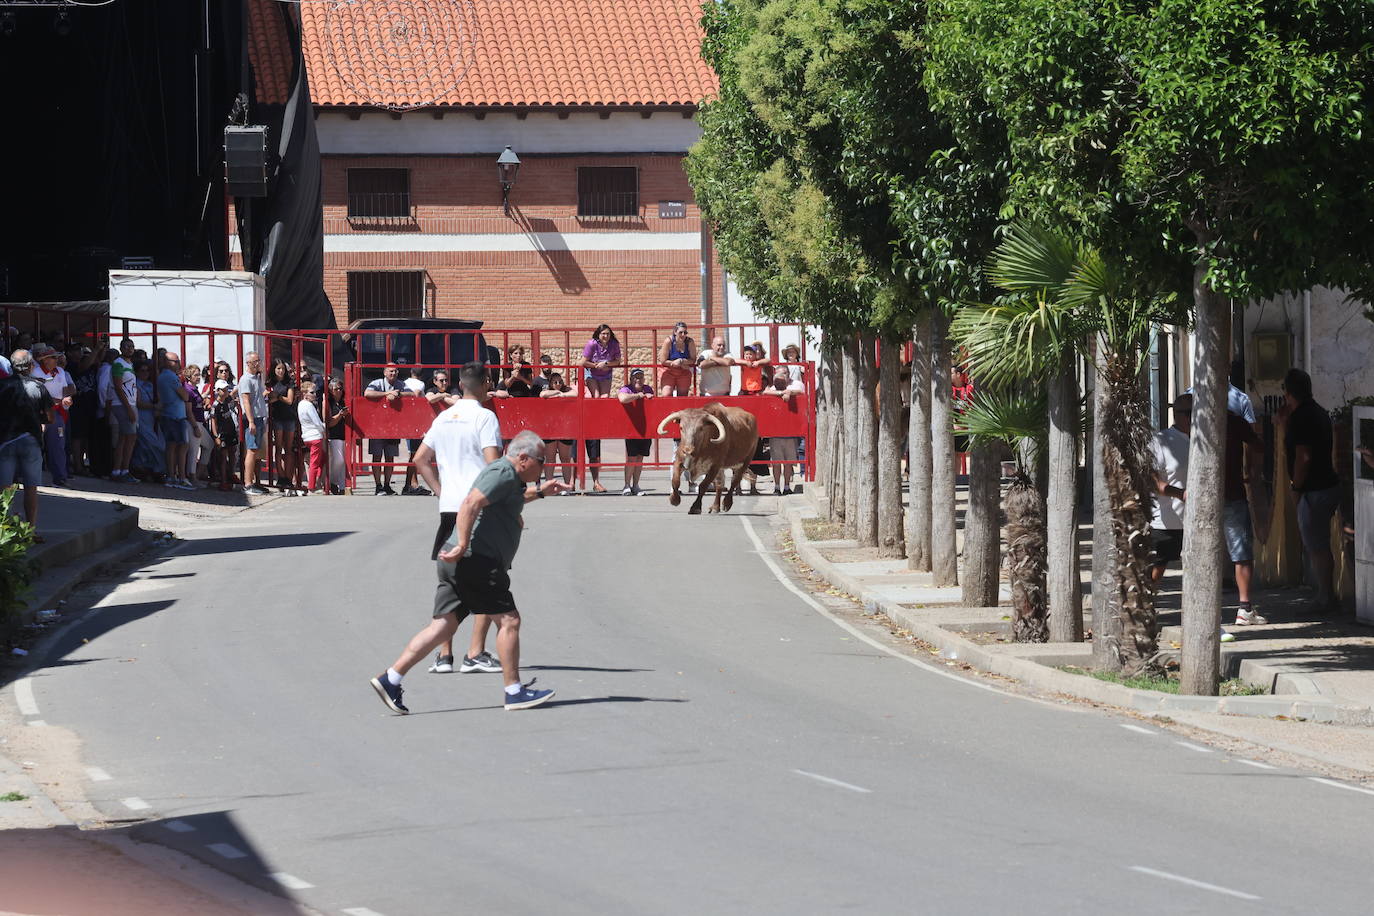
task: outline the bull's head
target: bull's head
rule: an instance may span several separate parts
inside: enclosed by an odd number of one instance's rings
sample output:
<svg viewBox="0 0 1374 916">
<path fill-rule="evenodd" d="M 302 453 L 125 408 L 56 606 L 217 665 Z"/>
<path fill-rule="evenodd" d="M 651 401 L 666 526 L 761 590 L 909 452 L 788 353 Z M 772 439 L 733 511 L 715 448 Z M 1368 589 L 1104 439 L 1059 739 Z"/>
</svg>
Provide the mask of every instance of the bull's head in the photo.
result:
<svg viewBox="0 0 1374 916">
<path fill-rule="evenodd" d="M 725 437 L 725 428 L 719 419 L 710 412 L 700 408 L 686 408 L 672 413 L 662 419 L 657 429 L 657 435 L 662 437 L 667 435 L 666 429 L 669 423 L 676 421 L 680 425 L 682 443 L 679 450 L 685 455 L 693 454 L 697 446 L 722 441 Z"/>
</svg>

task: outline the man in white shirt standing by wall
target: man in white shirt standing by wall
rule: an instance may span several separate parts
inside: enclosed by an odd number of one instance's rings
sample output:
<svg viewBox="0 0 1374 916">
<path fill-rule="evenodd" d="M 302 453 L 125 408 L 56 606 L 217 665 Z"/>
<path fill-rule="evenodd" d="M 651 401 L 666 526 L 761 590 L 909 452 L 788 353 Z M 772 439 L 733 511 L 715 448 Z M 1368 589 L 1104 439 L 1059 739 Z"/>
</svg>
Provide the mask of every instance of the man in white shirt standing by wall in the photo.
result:
<svg viewBox="0 0 1374 916">
<path fill-rule="evenodd" d="M 477 476 L 488 464 L 501 457 L 501 437 L 496 414 L 482 405 L 488 394 L 489 376 L 481 363 L 473 362 L 462 367 L 458 374 L 462 397 L 437 416 L 415 452 L 412 461 L 420 476 L 439 499 L 440 519 L 432 553 L 434 559 L 452 533 L 459 508 Z M 460 673 L 501 671 L 500 661 L 484 649 L 491 622 L 489 615 L 475 613 L 469 648 L 460 665 Z M 430 673 L 452 673 L 454 664 L 452 640 L 441 645 L 434 663 L 429 668 Z"/>
</svg>

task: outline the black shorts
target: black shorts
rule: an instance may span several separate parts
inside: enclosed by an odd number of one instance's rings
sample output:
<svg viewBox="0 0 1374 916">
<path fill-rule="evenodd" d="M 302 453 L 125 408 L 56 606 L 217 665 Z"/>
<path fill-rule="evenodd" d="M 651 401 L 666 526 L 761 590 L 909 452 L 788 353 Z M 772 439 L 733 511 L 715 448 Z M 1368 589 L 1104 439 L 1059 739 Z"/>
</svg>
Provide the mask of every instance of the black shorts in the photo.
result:
<svg viewBox="0 0 1374 916">
<path fill-rule="evenodd" d="M 431 560 L 437 560 L 438 554 L 456 526 L 456 512 L 440 512 L 439 522 L 431 555 Z"/>
<path fill-rule="evenodd" d="M 453 612 L 459 623 L 470 614 L 499 614 L 516 612 L 517 608 L 510 590 L 510 579 L 507 571 L 500 560 L 478 554 L 473 554 L 462 558 L 455 564 L 436 561 L 437 583 L 432 617 L 437 618 Z"/>
<path fill-rule="evenodd" d="M 646 457 L 650 455 L 652 439 L 626 439 L 625 442 L 626 453 L 628 457 Z"/>
<path fill-rule="evenodd" d="M 1156 566 L 1163 566 L 1172 561 L 1181 559 L 1184 531 L 1182 530 L 1151 528 L 1152 564 Z"/>
</svg>

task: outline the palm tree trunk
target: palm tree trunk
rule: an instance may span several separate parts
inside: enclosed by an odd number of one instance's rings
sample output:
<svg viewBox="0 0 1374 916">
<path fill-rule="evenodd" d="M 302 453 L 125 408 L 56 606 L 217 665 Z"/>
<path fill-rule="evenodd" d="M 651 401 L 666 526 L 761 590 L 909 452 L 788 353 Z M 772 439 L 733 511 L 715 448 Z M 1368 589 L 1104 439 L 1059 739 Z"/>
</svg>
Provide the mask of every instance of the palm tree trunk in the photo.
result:
<svg viewBox="0 0 1374 916">
<path fill-rule="evenodd" d="M 908 569 L 928 572 L 931 568 L 932 510 L 931 485 L 932 481 L 931 426 L 931 317 L 927 309 L 915 323 L 912 331 L 913 353 L 911 372 L 910 414 L 908 431 L 909 523 L 907 535 Z"/>
<path fill-rule="evenodd" d="M 859 336 L 857 400 L 856 446 L 850 450 L 855 460 L 853 479 L 855 488 L 856 512 L 855 536 L 860 547 L 877 547 L 878 543 L 878 428 L 876 412 L 877 367 L 876 362 L 876 334 L 864 333 Z"/>
<path fill-rule="evenodd" d="M 1219 610 L 1222 572 L 1217 533 L 1221 530 L 1231 312 L 1227 302 L 1205 283 L 1205 265 L 1197 265 L 1194 276 L 1195 353 L 1194 402 L 1186 486 L 1187 498 L 1185 545 L 1183 560 L 1182 609 L 1183 638 L 1180 671 L 1180 692 L 1189 694 L 1215 695 L 1219 689 Z"/>
<path fill-rule="evenodd" d="M 956 536 L 956 488 L 951 408 L 952 392 L 950 348 L 948 337 L 948 317 L 939 306 L 934 306 L 931 315 L 931 421 L 930 425 L 932 466 L 931 481 L 931 559 L 933 584 L 938 587 L 952 587 L 958 585 L 958 548 Z"/>
<path fill-rule="evenodd" d="M 905 558 L 905 540 L 901 474 L 902 440 L 906 430 L 902 427 L 900 382 L 901 358 L 899 345 L 884 339 L 880 345 L 879 357 L 877 474 L 878 480 L 878 540 L 879 556 L 886 558 Z"/>
<path fill-rule="evenodd" d="M 992 444 L 973 444 L 969 454 L 968 506 L 965 517 L 964 536 L 964 564 L 962 584 L 962 604 L 967 607 L 995 607 L 998 603 L 998 591 L 1000 547 L 1000 519 L 999 514 L 1000 464 Z"/>
<path fill-rule="evenodd" d="M 844 470 L 845 452 L 843 397 L 843 348 L 832 335 L 825 347 L 824 358 L 826 373 L 824 392 L 828 418 L 827 425 L 825 485 L 828 499 L 829 517 L 832 522 L 844 520 L 846 485 Z"/>
<path fill-rule="evenodd" d="M 1015 642 L 1046 642 L 1049 638 L 1046 595 L 1046 550 L 1044 502 L 1032 478 L 1019 472 L 1008 488 L 1004 501 L 1007 531 L 1008 571 L 1011 585 L 1012 635 Z"/>
<path fill-rule="evenodd" d="M 855 452 L 858 441 L 859 391 L 859 379 L 860 373 L 858 365 L 859 345 L 857 335 L 846 336 L 842 352 L 842 405 L 844 452 L 842 472 L 844 485 L 843 517 L 845 537 L 857 539 L 858 507 L 858 487 L 855 479 L 859 467 Z"/>
<path fill-rule="evenodd" d="M 1115 542 L 1112 531 L 1112 512 L 1105 475 L 1104 446 L 1105 413 L 1108 405 L 1108 396 L 1104 379 L 1106 363 L 1105 345 L 1099 336 L 1093 347 L 1093 405 L 1094 417 L 1091 455 L 1093 507 L 1092 597 L 1091 603 L 1093 667 L 1109 671 L 1120 671 L 1122 658 L 1117 650 L 1121 640 L 1120 619 L 1117 613 L 1117 569 L 1115 559 Z"/>
<path fill-rule="evenodd" d="M 1148 447 L 1151 431 L 1149 399 L 1139 382 L 1135 352 L 1129 348 L 1127 352 L 1108 354 L 1104 384 L 1108 398 L 1104 409 L 1103 452 L 1104 477 L 1112 510 L 1116 592 L 1114 600 L 1118 615 L 1120 637 L 1116 648 L 1122 672 L 1129 674 L 1140 672 L 1156 652 L 1158 628 L 1153 585 L 1149 573 L 1153 467 Z"/>
<path fill-rule="evenodd" d="M 1079 411 L 1075 360 L 1066 360 L 1057 377 L 1051 380 L 1049 390 L 1049 414 L 1047 504 L 1047 596 L 1049 612 L 1049 640 L 1057 642 L 1081 642 L 1083 637 L 1082 591 L 1079 570 L 1078 532 L 1077 441 Z"/>
</svg>

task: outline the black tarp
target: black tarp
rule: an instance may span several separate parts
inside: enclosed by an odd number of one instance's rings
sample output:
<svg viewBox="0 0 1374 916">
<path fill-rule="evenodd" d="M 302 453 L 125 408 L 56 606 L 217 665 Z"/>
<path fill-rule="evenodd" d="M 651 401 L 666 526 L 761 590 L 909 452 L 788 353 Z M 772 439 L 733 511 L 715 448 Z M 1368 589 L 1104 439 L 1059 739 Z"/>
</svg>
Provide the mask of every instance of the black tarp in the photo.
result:
<svg viewBox="0 0 1374 916">
<path fill-rule="evenodd" d="M 334 313 L 323 287 L 323 228 L 320 154 L 301 43 L 298 5 L 267 0 L 248 0 L 248 53 L 251 88 L 248 122 L 268 126 L 269 166 L 268 197 L 237 201 L 238 227 L 246 264 L 264 277 L 267 321 L 270 329 L 335 329 Z M 323 349 L 306 354 L 313 364 L 322 361 Z M 275 356 L 289 357 L 284 349 Z M 336 351 L 336 365 L 343 352 Z"/>
</svg>

